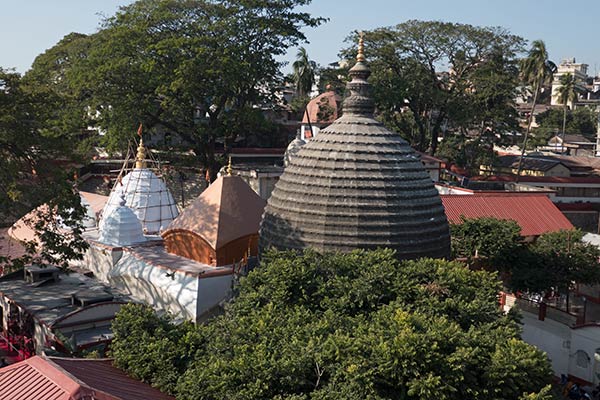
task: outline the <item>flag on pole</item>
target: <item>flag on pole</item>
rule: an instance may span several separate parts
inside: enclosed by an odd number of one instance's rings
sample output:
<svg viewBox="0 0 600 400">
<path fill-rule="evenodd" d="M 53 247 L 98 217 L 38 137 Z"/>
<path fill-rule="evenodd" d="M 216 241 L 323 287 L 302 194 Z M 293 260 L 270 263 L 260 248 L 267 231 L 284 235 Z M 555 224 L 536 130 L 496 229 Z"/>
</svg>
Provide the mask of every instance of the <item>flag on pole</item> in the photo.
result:
<svg viewBox="0 0 600 400">
<path fill-rule="evenodd" d="M 137 134 L 141 139 L 142 135 L 142 123 L 140 123 L 140 124 L 137 131 Z"/>
</svg>

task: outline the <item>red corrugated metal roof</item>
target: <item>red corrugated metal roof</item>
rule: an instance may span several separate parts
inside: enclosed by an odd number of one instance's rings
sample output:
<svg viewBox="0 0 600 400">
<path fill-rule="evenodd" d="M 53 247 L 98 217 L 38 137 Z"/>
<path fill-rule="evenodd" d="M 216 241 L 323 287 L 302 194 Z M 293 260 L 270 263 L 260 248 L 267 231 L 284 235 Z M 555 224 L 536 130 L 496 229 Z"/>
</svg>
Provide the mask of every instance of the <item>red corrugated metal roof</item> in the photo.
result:
<svg viewBox="0 0 600 400">
<path fill-rule="evenodd" d="M 27 360 L 0 369 L 0 398 L 4 400 L 75 400 L 80 398 L 73 396 L 81 390 L 80 385 L 65 376 L 52 368 L 48 364 L 45 360 L 39 357 L 34 357 Z"/>
<path fill-rule="evenodd" d="M 49 361 L 57 365 L 69 374 L 91 388 L 96 392 L 102 392 L 107 395 L 106 399 L 125 400 L 175 400 L 174 398 L 163 393 L 147 384 L 129 377 L 121 370 L 113 366 L 111 360 L 105 359 L 101 360 L 49 357 Z"/>
<path fill-rule="evenodd" d="M 550 200 L 546 195 L 510 195 L 504 194 L 496 196 L 488 194 L 484 196 L 475 195 L 441 195 L 447 218 L 452 223 L 461 223 L 461 216 L 468 218 L 491 217 L 499 219 L 515 220 L 520 226 L 522 236 L 537 236 L 547 232 L 551 232 L 566 229 L 573 229 L 573 225 Z"/>
<path fill-rule="evenodd" d="M 104 400 L 174 400 L 174 398 L 166 395 L 146 384 L 130 378 L 124 372 L 112 366 L 111 360 L 47 358 L 36 356 L 24 361 L 0 369 L 0 400 L 75 400 L 93 399 Z"/>
</svg>

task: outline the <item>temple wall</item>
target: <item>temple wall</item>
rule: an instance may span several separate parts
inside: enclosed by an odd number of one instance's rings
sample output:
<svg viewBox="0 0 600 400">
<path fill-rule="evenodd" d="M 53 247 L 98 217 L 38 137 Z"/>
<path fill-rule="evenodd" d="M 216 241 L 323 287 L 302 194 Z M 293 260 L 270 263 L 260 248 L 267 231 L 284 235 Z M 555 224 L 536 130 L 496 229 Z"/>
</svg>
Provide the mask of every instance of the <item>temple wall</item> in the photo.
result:
<svg viewBox="0 0 600 400">
<path fill-rule="evenodd" d="M 111 272 L 109 278 L 110 283 L 120 289 L 125 290 L 135 299 L 143 302 L 157 309 L 168 311 L 180 318 L 196 320 L 198 289 L 198 277 L 178 271 L 174 271 L 147 263 L 128 252 L 124 252 L 123 256 Z"/>
<path fill-rule="evenodd" d="M 167 233 L 164 237 L 164 242 L 166 250 L 170 253 L 194 260 L 207 265 L 216 265 L 217 257 L 215 250 L 203 239 L 194 233 L 182 230 L 175 230 Z"/>
<path fill-rule="evenodd" d="M 200 322 L 205 319 L 207 313 L 211 314 L 210 311 L 211 311 L 224 300 L 228 298 L 231 291 L 233 274 L 215 277 L 199 279 L 198 283 L 197 322 Z"/>
<path fill-rule="evenodd" d="M 554 375 L 569 374 L 596 386 L 600 381 L 600 344 L 600 326 L 591 325 L 572 328 L 562 323 L 547 318 L 543 321 L 539 320 L 537 315 L 522 310 L 523 320 L 523 330 L 522 337 L 524 341 L 535 346 L 539 349 L 546 352 L 551 361 Z"/>
<path fill-rule="evenodd" d="M 258 234 L 252 234 L 237 239 L 223 246 L 216 251 L 217 264 L 218 266 L 229 265 L 234 263 L 238 263 L 243 259 L 249 248 L 250 248 L 250 256 L 256 256 L 258 253 Z"/>
<path fill-rule="evenodd" d="M 83 260 L 73 263 L 73 265 L 87 269 L 93 272 L 95 278 L 106 283 L 110 282 L 109 276 L 113 267 L 123 255 L 123 250 L 119 248 L 109 248 L 100 246 L 90 243 L 89 249 L 85 252 Z"/>
</svg>

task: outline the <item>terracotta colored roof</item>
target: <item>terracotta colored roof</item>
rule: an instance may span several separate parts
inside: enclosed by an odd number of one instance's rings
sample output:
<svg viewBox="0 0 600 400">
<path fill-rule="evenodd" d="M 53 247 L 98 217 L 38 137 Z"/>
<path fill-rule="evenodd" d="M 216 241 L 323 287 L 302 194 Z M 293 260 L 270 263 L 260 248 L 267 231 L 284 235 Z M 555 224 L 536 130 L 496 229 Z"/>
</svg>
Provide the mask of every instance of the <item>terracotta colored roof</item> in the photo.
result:
<svg viewBox="0 0 600 400">
<path fill-rule="evenodd" d="M 24 246 L 19 242 L 8 235 L 8 228 L 2 228 L 0 231 L 0 257 L 17 258 L 25 255 L 26 251 Z"/>
<path fill-rule="evenodd" d="M 163 238 L 170 230 L 185 230 L 190 231 L 198 235 L 208 242 L 215 250 L 236 239 L 251 234 L 258 233 L 261 218 L 266 202 L 261 198 L 238 176 L 222 176 L 215 181 L 174 220 L 163 233 Z"/>
<path fill-rule="evenodd" d="M 95 214 L 98 215 L 103 209 L 105 205 L 108 200 L 108 196 L 106 196 L 94 193 L 79 191 L 80 195 L 86 200 L 87 200 Z"/>
<path fill-rule="evenodd" d="M 80 359 L 49 357 L 49 362 L 56 365 L 68 374 L 92 389 L 105 393 L 107 399 L 132 400 L 174 400 L 174 398 L 163 393 L 147 384 L 129 377 L 121 370 L 113 366 L 111 360 L 105 359 L 100 360 L 86 359 Z M 97 395 L 99 399 L 103 397 Z"/>
<path fill-rule="evenodd" d="M 46 358 L 36 356 L 20 362 L 0 369 L 0 398 L 4 400 L 77 400 L 95 399 L 100 400 L 144 400 L 148 399 L 165 400 L 174 400 L 174 398 L 166 395 L 146 384 L 128 377 L 125 373 L 113 366 L 110 360 Z"/>
<path fill-rule="evenodd" d="M 476 194 L 472 195 L 441 195 L 442 200 L 448 220 L 452 223 L 461 223 L 461 216 L 469 218 L 491 217 L 499 219 L 514 220 L 521 226 L 521 236 L 537 236 L 547 232 L 573 229 L 573 225 L 569 221 L 551 201 L 546 195 L 532 194 L 520 195 L 522 194 L 481 195 Z"/>
<path fill-rule="evenodd" d="M 308 123 L 307 114 L 310 119 L 311 124 L 327 124 L 331 123 L 338 118 L 338 113 L 339 109 L 338 104 L 342 101 L 341 96 L 337 95 L 334 91 L 328 91 L 319 95 L 313 99 L 308 103 L 306 107 L 306 111 L 303 115 L 302 123 Z M 323 102 L 332 107 L 333 111 L 330 117 L 325 120 L 319 120 L 318 113 L 319 115 L 319 105 Z"/>
</svg>

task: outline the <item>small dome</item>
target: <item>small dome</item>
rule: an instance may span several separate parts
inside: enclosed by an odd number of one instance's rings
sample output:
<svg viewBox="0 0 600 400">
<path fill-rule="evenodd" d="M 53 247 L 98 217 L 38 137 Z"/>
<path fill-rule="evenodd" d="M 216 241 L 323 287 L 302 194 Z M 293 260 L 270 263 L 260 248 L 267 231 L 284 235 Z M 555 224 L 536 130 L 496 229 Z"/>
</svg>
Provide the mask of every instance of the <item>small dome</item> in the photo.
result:
<svg viewBox="0 0 600 400">
<path fill-rule="evenodd" d="M 341 107 L 340 106 L 342 99 L 335 91 L 329 90 L 312 99 L 306 106 L 306 112 L 304 113 L 302 123 L 305 124 L 309 123 L 316 124 L 330 124 L 340 116 Z"/>
<path fill-rule="evenodd" d="M 396 250 L 398 259 L 411 259 L 426 257 L 440 258 L 450 256 L 449 226 L 440 197 L 417 154 L 400 135 L 387 129 L 373 117 L 374 102 L 370 95 L 370 86 L 367 80 L 370 72 L 364 61 L 361 42 L 358 61 L 350 71 L 351 81 L 346 85 L 350 94 L 343 103 L 344 115 L 322 130 L 291 158 L 269 199 L 262 221 L 260 233 L 260 249 L 274 247 L 282 250 L 312 248 L 321 251 L 349 251 L 356 249 L 390 248 Z"/>
<path fill-rule="evenodd" d="M 106 216 L 110 214 L 118 205 L 122 196 L 124 195 L 127 206 L 132 209 L 135 214 L 142 224 L 143 231 L 148 234 L 155 234 L 159 233 L 161 228 L 168 226 L 172 220 L 176 218 L 179 214 L 176 204 L 172 195 L 163 180 L 148 168 L 136 168 L 122 178 L 121 182 L 115 185 L 103 210 L 103 217 L 100 222 L 100 228 L 102 228 Z"/>
<path fill-rule="evenodd" d="M 123 197 L 120 202 L 116 207 L 112 208 L 108 214 L 103 219 L 103 223 L 100 229 L 99 242 L 113 246 L 128 246 L 141 243 L 146 240 L 143 234 L 142 225 L 134 212 L 129 207 L 125 206 L 125 200 Z"/>
<path fill-rule="evenodd" d="M 300 138 L 296 137 L 293 141 L 292 140 L 286 149 L 286 150 L 284 154 L 283 159 L 284 166 L 287 166 L 289 164 L 291 157 L 295 156 L 298 152 L 302 146 L 306 144 L 306 141 L 305 141 Z"/>
</svg>

